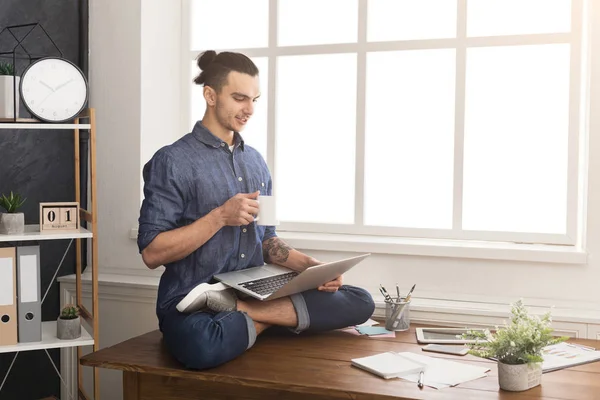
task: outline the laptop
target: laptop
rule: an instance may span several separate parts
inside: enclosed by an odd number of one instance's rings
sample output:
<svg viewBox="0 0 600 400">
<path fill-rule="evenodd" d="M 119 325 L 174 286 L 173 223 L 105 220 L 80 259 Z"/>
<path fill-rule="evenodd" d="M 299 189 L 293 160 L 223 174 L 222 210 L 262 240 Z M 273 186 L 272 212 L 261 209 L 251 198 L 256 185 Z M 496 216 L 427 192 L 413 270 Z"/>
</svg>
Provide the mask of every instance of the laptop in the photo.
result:
<svg viewBox="0 0 600 400">
<path fill-rule="evenodd" d="M 260 300 L 271 300 L 316 288 L 338 277 L 352 268 L 371 254 L 371 253 L 310 267 L 300 273 L 285 267 L 270 264 L 214 275 L 215 279 L 247 295 Z"/>
</svg>

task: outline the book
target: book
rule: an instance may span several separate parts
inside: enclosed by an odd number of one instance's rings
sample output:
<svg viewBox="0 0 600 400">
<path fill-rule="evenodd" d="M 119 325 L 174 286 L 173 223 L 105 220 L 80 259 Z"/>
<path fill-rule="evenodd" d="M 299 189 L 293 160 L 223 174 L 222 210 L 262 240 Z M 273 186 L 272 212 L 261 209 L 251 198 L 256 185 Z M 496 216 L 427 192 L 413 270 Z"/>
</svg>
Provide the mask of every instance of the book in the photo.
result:
<svg viewBox="0 0 600 400">
<path fill-rule="evenodd" d="M 351 361 L 351 365 L 365 370 L 386 379 L 395 378 L 420 372 L 425 369 L 425 364 L 415 361 L 405 357 L 400 354 L 392 352 L 386 352 L 370 356 L 353 359 Z"/>
</svg>

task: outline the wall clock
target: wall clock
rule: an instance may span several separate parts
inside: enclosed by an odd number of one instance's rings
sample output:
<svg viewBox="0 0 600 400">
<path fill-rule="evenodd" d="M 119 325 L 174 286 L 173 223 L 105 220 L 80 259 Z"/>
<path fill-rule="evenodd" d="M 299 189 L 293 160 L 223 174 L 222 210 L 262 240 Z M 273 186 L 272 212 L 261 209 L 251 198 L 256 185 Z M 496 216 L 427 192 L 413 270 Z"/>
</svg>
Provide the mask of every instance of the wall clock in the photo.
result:
<svg viewBox="0 0 600 400">
<path fill-rule="evenodd" d="M 20 95 L 25 106 L 34 118 L 47 122 L 64 122 L 69 121 L 76 117 L 85 106 L 88 99 L 88 83 L 82 71 L 74 64 L 68 60 L 56 57 L 46 57 L 38 60 L 29 65 L 22 75 L 20 83 Z"/>
</svg>

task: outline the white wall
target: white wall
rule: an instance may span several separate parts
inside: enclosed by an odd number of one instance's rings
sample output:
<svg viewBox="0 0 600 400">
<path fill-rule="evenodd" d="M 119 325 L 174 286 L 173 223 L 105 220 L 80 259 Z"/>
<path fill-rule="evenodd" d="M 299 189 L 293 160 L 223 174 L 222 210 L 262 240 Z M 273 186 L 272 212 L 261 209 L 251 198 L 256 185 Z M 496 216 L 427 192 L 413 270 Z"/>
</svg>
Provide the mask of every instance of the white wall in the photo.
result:
<svg viewBox="0 0 600 400">
<path fill-rule="evenodd" d="M 133 243 L 127 240 L 129 227 L 136 223 L 135 210 L 139 208 L 141 124 L 140 80 L 141 68 L 141 36 L 140 0 L 134 1 L 104 0 L 90 2 L 90 106 L 96 108 L 97 122 L 97 164 L 98 216 L 99 251 L 99 262 L 101 266 L 111 267 L 140 264 L 139 257 L 135 257 Z"/>
<path fill-rule="evenodd" d="M 128 238 L 130 229 L 136 226 L 140 206 L 141 164 L 161 145 L 172 141 L 184 132 L 179 132 L 178 123 L 180 74 L 176 65 L 179 59 L 179 2 L 151 0 L 128 2 L 105 0 L 92 3 L 91 38 L 91 105 L 97 108 L 98 128 L 98 167 L 100 272 L 149 273 L 142 264 L 135 242 Z M 590 120 L 589 208 L 587 216 L 589 261 L 586 265 L 524 262 L 376 254 L 346 276 L 346 282 L 362 285 L 376 295 L 378 283 L 401 284 L 404 291 L 417 282 L 415 297 L 506 303 L 521 297 L 532 303 L 595 311 L 600 309 L 600 262 L 596 256 L 600 248 L 600 113 L 593 111 Z M 600 110 L 600 52 L 596 52 L 591 60 L 593 66 L 591 110 Z M 325 260 L 337 258 L 346 254 L 306 250 Z M 593 33 L 593 45 L 600 49 L 600 29 Z M 595 9 L 595 20 L 600 22 L 600 9 Z"/>
<path fill-rule="evenodd" d="M 91 88 L 90 105 L 97 110 L 97 166 L 99 238 L 99 264 L 103 270 L 114 270 L 125 272 L 130 269 L 141 272 L 145 269 L 137 250 L 136 243 L 128 238 L 130 229 L 137 225 L 142 189 L 141 167 L 159 147 L 169 143 L 181 135 L 179 131 L 180 71 L 180 9 L 178 1 L 143 0 L 128 1 L 112 0 L 90 2 L 90 84 Z"/>
<path fill-rule="evenodd" d="M 142 4 L 141 47 L 141 164 L 146 163 L 159 148 L 174 141 L 182 135 L 180 128 L 181 70 L 180 66 L 181 32 L 180 26 L 181 16 L 180 1 L 149 0 L 143 0 Z"/>
</svg>

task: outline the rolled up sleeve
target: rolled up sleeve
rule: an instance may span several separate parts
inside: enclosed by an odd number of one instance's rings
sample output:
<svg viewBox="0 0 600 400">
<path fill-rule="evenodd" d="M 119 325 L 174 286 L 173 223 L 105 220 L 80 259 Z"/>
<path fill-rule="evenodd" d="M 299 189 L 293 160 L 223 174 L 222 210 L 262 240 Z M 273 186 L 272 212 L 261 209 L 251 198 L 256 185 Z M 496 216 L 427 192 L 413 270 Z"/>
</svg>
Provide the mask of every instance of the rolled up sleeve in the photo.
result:
<svg viewBox="0 0 600 400">
<path fill-rule="evenodd" d="M 185 176 L 177 171 L 177 167 L 167 150 L 163 148 L 157 152 L 154 156 L 143 168 L 144 190 L 144 198 L 140 212 L 137 243 L 140 253 L 152 242 L 157 235 L 163 232 L 178 228 L 181 222 L 185 205 Z"/>
</svg>

